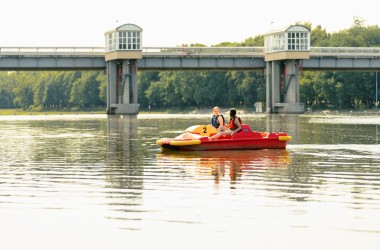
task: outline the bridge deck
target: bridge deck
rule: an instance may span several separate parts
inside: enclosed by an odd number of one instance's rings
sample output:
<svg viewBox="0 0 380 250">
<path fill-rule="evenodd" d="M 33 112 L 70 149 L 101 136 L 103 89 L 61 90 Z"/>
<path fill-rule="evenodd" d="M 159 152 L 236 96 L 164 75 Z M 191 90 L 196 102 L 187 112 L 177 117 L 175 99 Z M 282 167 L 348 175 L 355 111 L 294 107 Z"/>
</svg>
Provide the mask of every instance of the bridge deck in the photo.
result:
<svg viewBox="0 0 380 250">
<path fill-rule="evenodd" d="M 264 47 L 147 47 L 142 50 L 143 58 L 137 63 L 140 70 L 154 69 L 158 70 L 167 69 L 260 69 L 265 68 L 265 51 Z M 104 47 L 0 47 L 0 70 L 52 70 L 105 69 L 107 64 L 104 59 L 105 50 Z M 335 70 L 346 69 L 357 70 L 380 69 L 380 48 L 376 47 L 313 47 L 310 51 L 310 59 L 302 60 L 303 69 L 326 69 Z"/>
</svg>

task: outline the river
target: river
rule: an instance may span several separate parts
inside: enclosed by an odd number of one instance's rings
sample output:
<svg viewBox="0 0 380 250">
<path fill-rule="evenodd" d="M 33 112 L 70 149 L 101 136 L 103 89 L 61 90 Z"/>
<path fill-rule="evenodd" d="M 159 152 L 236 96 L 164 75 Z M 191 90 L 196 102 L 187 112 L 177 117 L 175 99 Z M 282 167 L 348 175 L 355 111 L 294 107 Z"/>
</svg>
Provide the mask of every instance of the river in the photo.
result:
<svg viewBox="0 0 380 250">
<path fill-rule="evenodd" d="M 240 117 L 256 131 L 281 131 L 289 133 L 293 138 L 285 150 L 265 150 L 202 152 L 163 152 L 155 142 L 158 138 L 175 136 L 191 125 L 209 123 L 208 115 L 195 115 L 141 114 L 137 116 L 77 115 L 56 115 L 0 116 L 0 247 L 5 250 L 61 250 L 84 249 L 99 250 L 140 249 L 216 249 L 221 250 L 244 249 L 332 249 L 378 249 L 380 244 L 380 114 L 341 114 L 268 115 L 264 114 L 247 114 Z"/>
</svg>

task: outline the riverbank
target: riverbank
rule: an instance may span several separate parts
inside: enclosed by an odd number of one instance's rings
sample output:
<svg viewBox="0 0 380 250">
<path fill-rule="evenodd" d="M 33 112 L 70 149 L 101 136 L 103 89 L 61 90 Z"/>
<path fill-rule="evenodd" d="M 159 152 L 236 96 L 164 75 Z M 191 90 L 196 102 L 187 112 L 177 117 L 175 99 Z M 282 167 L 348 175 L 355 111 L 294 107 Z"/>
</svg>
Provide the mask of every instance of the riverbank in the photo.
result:
<svg viewBox="0 0 380 250">
<path fill-rule="evenodd" d="M 212 107 L 209 108 L 193 109 L 180 110 L 178 109 L 157 110 L 140 110 L 140 113 L 146 114 L 153 113 L 175 114 L 212 114 Z M 252 110 L 254 109 L 240 108 L 236 108 L 238 114 L 249 114 L 256 113 Z M 229 115 L 229 109 L 231 108 L 220 108 L 220 113 L 224 115 Z"/>
<path fill-rule="evenodd" d="M 0 115 L 53 115 L 76 114 L 105 114 L 106 110 L 88 111 L 27 111 L 19 109 L 0 109 Z M 212 114 L 212 108 L 204 108 L 202 109 L 186 109 L 182 110 L 176 109 L 149 110 L 145 109 L 141 109 L 139 113 L 142 114 Z M 238 114 L 250 114 L 254 113 L 253 110 L 250 110 L 242 108 L 241 109 L 237 108 Z M 222 114 L 227 115 L 229 114 L 229 108 L 221 108 L 220 110 Z"/>
<path fill-rule="evenodd" d="M 77 114 L 105 114 L 105 110 L 87 111 L 26 111 L 19 109 L 0 109 L 0 115 L 54 115 Z M 208 114 L 212 115 L 212 108 L 204 108 L 200 109 L 189 109 L 181 110 L 177 109 L 153 110 L 141 109 L 139 114 L 198 114 L 203 115 Z M 370 109 L 366 110 L 314 110 L 311 112 L 306 111 L 305 114 L 373 114 L 380 115 L 380 109 Z M 256 114 L 255 109 L 241 108 L 236 108 L 238 115 L 252 114 Z M 229 108 L 220 108 L 220 113 L 224 115 L 229 115 Z M 264 112 L 260 114 L 265 114 Z"/>
<path fill-rule="evenodd" d="M 54 115 L 73 114 L 103 114 L 106 112 L 104 111 L 27 111 L 19 109 L 0 109 L 0 115 Z"/>
</svg>

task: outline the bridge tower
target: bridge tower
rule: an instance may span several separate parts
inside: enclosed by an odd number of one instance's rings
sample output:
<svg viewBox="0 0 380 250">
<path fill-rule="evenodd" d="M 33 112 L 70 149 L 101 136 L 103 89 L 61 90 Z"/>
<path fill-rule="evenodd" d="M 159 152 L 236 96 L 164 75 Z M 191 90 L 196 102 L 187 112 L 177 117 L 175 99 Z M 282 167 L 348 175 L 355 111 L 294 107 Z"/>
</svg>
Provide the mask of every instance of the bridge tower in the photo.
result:
<svg viewBox="0 0 380 250">
<path fill-rule="evenodd" d="M 142 58 L 142 30 L 139 26 L 132 24 L 125 24 L 105 33 L 105 41 L 106 45 L 105 56 L 107 76 L 107 114 L 127 114 L 129 115 L 138 114 L 139 109 L 139 105 L 137 101 L 137 60 Z"/>
<path fill-rule="evenodd" d="M 266 70 L 266 101 L 267 113 L 290 113 L 295 114 L 304 112 L 305 107 L 304 103 L 300 103 L 299 86 L 298 80 L 300 71 L 302 70 L 302 59 L 309 59 L 310 47 L 310 31 L 307 27 L 300 25 L 292 25 L 292 26 L 277 30 L 271 31 L 264 35 L 264 39 Z"/>
</svg>

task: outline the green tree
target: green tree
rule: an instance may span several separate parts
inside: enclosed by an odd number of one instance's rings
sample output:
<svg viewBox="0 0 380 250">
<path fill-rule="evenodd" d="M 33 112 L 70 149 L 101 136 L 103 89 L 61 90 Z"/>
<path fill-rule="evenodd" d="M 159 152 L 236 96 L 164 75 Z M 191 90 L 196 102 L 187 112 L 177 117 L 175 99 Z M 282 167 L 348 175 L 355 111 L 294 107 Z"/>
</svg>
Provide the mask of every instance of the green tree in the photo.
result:
<svg viewBox="0 0 380 250">
<path fill-rule="evenodd" d="M 159 72 L 155 72 L 150 71 L 146 72 L 138 72 L 137 91 L 138 89 L 138 102 L 140 103 L 140 107 L 143 108 L 147 108 L 149 105 L 149 100 L 146 95 L 146 92 L 152 82 L 160 81 L 159 80 Z"/>
<path fill-rule="evenodd" d="M 107 104 L 107 83 L 108 85 L 107 78 L 105 72 L 101 71 L 103 72 L 99 72 L 97 77 L 96 79 L 99 83 L 99 97 L 101 102 L 105 104 L 106 102 Z"/>
<path fill-rule="evenodd" d="M 149 105 L 153 106 L 151 107 L 154 108 L 160 108 L 165 107 L 167 106 L 165 100 L 165 92 L 166 88 L 165 83 L 164 83 L 161 81 L 154 81 L 156 82 L 151 82 L 151 83 L 149 87 L 145 92 L 145 94 L 147 98 L 149 101 Z"/>
<path fill-rule="evenodd" d="M 320 26 L 322 25 L 319 25 L 315 27 L 317 28 L 311 30 L 312 36 L 311 34 L 310 40 L 312 48 L 313 47 L 324 47 L 328 46 L 328 41 L 329 43 L 330 36 L 326 31 L 326 29 L 324 29 Z"/>
<path fill-rule="evenodd" d="M 0 72 L 0 108 L 14 108 L 14 107 L 13 96 L 14 98 L 13 89 L 14 83 L 12 83 L 12 80 L 9 72 Z"/>
<path fill-rule="evenodd" d="M 256 102 L 261 102 L 265 101 L 265 84 L 263 75 L 260 75 L 258 71 L 244 71 L 240 73 L 244 76 L 242 76 L 242 81 L 239 87 L 239 94 L 241 97 L 244 106 L 252 107 Z"/>
<path fill-rule="evenodd" d="M 240 46 L 247 47 L 263 47 L 264 45 L 264 36 L 262 35 L 258 35 L 260 36 L 251 37 L 244 40 L 240 45 Z"/>
<path fill-rule="evenodd" d="M 29 110 L 30 107 L 33 103 L 33 94 L 34 96 L 33 87 L 33 79 L 28 77 L 28 75 L 24 72 L 14 72 L 15 79 L 17 83 L 14 88 L 12 92 L 16 95 L 15 96 L 14 102 L 16 107 L 20 107 L 24 110 Z"/>
<path fill-rule="evenodd" d="M 63 84 L 54 80 L 56 79 L 52 79 L 46 83 L 44 92 L 44 96 L 43 101 L 44 107 L 52 108 L 54 109 L 60 107 L 60 102 L 62 102 L 61 95 L 60 91 L 59 84 Z"/>
<path fill-rule="evenodd" d="M 81 78 L 77 79 L 73 84 L 71 91 L 70 102 L 75 106 L 82 108 L 94 108 L 100 106 L 102 103 L 100 99 L 99 90 L 100 83 L 97 79 L 97 72 L 84 72 Z"/>
</svg>

